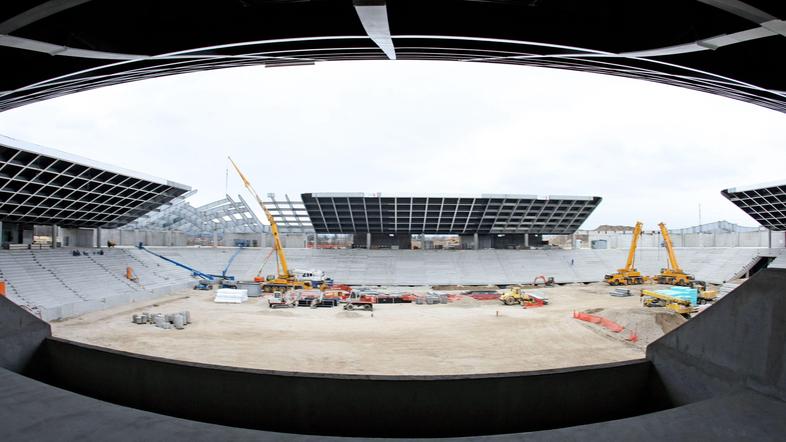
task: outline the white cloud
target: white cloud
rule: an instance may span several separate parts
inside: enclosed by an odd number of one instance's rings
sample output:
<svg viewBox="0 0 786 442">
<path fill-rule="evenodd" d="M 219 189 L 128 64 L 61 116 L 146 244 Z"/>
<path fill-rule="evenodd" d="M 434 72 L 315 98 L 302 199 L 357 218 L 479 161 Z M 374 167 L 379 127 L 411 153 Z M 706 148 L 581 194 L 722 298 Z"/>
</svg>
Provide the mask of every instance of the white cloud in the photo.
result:
<svg viewBox="0 0 786 442">
<path fill-rule="evenodd" d="M 584 227 L 592 228 L 599 224 L 632 224 L 637 218 L 652 226 L 661 220 L 676 228 L 696 224 L 701 203 L 704 221 L 723 219 L 752 226 L 756 223 L 720 195 L 721 188 L 783 179 L 785 116 L 779 113 L 717 96 L 641 81 L 557 70 L 495 65 L 402 61 L 325 63 L 307 67 L 233 69 L 157 79 L 100 89 L 38 103 L 0 114 L 0 133 L 198 187 L 197 205 L 223 196 L 227 154 L 239 161 L 259 192 L 296 195 L 303 192 L 348 191 L 407 193 L 491 193 L 600 195 L 605 200 Z M 230 194 L 241 192 L 240 182 L 231 175 Z"/>
</svg>

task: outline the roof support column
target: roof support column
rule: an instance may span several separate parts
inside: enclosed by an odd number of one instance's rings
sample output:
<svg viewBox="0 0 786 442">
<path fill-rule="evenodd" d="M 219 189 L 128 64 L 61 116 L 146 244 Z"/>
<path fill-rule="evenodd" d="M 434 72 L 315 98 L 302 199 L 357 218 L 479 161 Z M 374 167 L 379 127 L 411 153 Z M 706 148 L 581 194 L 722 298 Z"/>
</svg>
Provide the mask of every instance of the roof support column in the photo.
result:
<svg viewBox="0 0 786 442">
<path fill-rule="evenodd" d="M 55 223 L 52 226 L 51 244 L 51 248 L 53 248 L 53 249 L 57 247 L 58 235 L 58 227 Z M 2 224 L 0 221 L 0 233 L 2 230 Z"/>
<path fill-rule="evenodd" d="M 476 231 L 473 235 L 474 243 L 474 250 L 479 250 L 479 235 Z"/>
</svg>

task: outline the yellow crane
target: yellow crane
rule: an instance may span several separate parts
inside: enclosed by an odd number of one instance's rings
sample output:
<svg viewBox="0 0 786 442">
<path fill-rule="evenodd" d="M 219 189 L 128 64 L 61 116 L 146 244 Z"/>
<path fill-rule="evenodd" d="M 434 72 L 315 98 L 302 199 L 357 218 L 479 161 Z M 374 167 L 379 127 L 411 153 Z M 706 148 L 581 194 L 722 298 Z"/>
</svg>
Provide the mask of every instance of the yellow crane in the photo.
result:
<svg viewBox="0 0 786 442">
<path fill-rule="evenodd" d="M 613 286 L 620 285 L 627 285 L 642 284 L 647 278 L 641 275 L 641 273 L 634 267 L 635 257 L 638 241 L 642 231 L 643 223 L 639 221 L 637 221 L 634 228 L 633 235 L 625 267 L 617 270 L 617 272 L 609 275 L 605 275 L 604 279 L 608 284 Z"/>
<path fill-rule="evenodd" d="M 648 307 L 664 307 L 686 317 L 690 317 L 690 314 L 696 311 L 695 307 L 687 300 L 658 293 L 654 291 L 646 290 L 642 290 L 641 295 L 640 295 L 643 299 L 643 304 Z"/>
<path fill-rule="evenodd" d="M 258 277 L 254 279 L 261 284 L 263 291 L 270 293 L 276 291 L 284 292 L 290 289 L 309 289 L 313 287 L 310 281 L 299 281 L 296 277 L 289 269 L 287 263 L 285 254 L 281 243 L 277 224 L 272 214 L 266 207 L 246 176 L 240 170 L 236 163 L 229 157 L 228 157 L 244 184 L 247 190 L 253 195 L 265 214 L 270 224 L 273 237 L 273 248 L 277 255 L 277 275 L 270 275 L 265 278 Z"/>
<path fill-rule="evenodd" d="M 661 274 L 652 277 L 657 283 L 693 287 L 695 280 L 694 276 L 686 273 L 679 266 L 670 236 L 665 224 L 661 222 L 659 226 L 668 255 L 668 268 L 661 268 Z"/>
</svg>

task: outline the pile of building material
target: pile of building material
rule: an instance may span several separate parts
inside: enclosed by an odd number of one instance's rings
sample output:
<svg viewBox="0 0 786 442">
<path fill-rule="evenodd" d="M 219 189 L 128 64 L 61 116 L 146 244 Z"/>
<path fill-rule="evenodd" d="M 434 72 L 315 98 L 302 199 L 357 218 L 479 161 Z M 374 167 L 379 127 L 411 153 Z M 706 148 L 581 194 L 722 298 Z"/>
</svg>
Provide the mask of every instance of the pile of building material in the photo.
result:
<svg viewBox="0 0 786 442">
<path fill-rule="evenodd" d="M 609 292 L 611 296 L 618 297 L 627 297 L 631 296 L 631 292 L 630 289 L 620 288 L 615 288 L 613 291 Z"/>
<path fill-rule="evenodd" d="M 182 329 L 191 322 L 190 313 L 189 311 L 184 311 L 171 314 L 153 313 L 144 312 L 141 314 L 136 314 L 132 315 L 132 322 L 139 325 L 146 324 L 152 324 L 159 328 L 166 329 L 174 328 L 179 330 Z"/>
<path fill-rule="evenodd" d="M 217 291 L 213 302 L 220 303 L 242 303 L 248 300 L 248 293 L 247 289 L 233 289 L 224 288 L 217 290 Z"/>
<path fill-rule="evenodd" d="M 418 304 L 448 304 L 448 295 L 443 293 L 435 292 L 428 292 L 423 295 L 418 295 L 415 301 L 417 305 Z"/>
</svg>

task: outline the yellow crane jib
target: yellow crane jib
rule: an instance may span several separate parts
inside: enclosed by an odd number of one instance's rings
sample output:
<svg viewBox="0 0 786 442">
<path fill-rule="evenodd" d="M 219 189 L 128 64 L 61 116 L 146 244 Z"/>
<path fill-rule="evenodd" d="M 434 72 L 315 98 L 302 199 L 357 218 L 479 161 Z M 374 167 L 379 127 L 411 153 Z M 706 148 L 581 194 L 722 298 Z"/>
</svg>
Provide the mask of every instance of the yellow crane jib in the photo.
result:
<svg viewBox="0 0 786 442">
<path fill-rule="evenodd" d="M 625 285 L 642 284 L 647 278 L 641 275 L 634 266 L 635 260 L 635 254 L 640 236 L 642 232 L 643 222 L 637 221 L 634 228 L 633 235 L 625 267 L 617 270 L 617 272 L 609 275 L 605 275 L 604 280 L 610 285 Z"/>
<path fill-rule="evenodd" d="M 311 283 L 308 281 L 297 281 L 295 277 L 289 270 L 281 241 L 277 224 L 272 214 L 267 208 L 264 203 L 247 178 L 232 159 L 227 157 L 240 177 L 246 188 L 254 197 L 266 216 L 270 225 L 274 243 L 273 247 L 279 262 L 277 266 L 278 275 L 275 277 L 269 277 L 263 282 L 262 287 L 266 292 L 272 292 L 275 290 L 280 290 L 285 291 L 291 288 L 311 288 Z"/>
<path fill-rule="evenodd" d="M 678 263 L 671 238 L 665 223 L 660 222 L 659 226 L 663 239 L 664 245 L 667 250 L 668 260 L 668 267 L 661 269 L 661 273 L 654 277 L 655 281 L 662 284 L 668 284 L 682 286 L 688 286 L 693 287 L 696 282 L 694 276 L 686 273 L 682 270 Z"/>
</svg>

